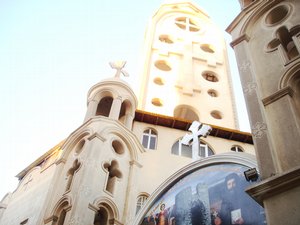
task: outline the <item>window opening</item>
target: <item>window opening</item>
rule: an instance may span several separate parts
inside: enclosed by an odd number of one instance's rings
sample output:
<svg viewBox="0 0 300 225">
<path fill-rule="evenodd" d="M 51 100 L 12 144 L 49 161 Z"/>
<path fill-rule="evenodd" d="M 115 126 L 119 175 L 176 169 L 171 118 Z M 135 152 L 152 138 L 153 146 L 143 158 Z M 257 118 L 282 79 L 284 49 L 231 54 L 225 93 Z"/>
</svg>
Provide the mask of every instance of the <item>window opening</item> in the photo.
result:
<svg viewBox="0 0 300 225">
<path fill-rule="evenodd" d="M 150 149 L 156 149 L 157 134 L 154 130 L 150 129 L 148 129 L 143 132 L 142 145 L 145 147 L 143 148 Z"/>
<path fill-rule="evenodd" d="M 173 144 L 171 152 L 173 154 L 190 158 L 192 158 L 192 145 L 188 146 L 181 143 L 181 140 L 178 140 L 177 142 Z M 200 144 L 200 146 L 198 154 L 199 158 L 202 158 L 210 156 L 210 155 L 214 155 L 214 153 L 210 147 L 205 143 L 201 141 Z"/>
<path fill-rule="evenodd" d="M 218 82 L 219 81 L 217 77 L 214 73 L 210 72 L 203 72 L 202 75 L 203 78 L 208 81 L 213 82 Z"/>
<path fill-rule="evenodd" d="M 232 148 L 231 146 L 231 151 L 238 152 L 243 152 L 242 148 L 238 146 L 233 146 Z"/>
<path fill-rule="evenodd" d="M 106 186 L 106 190 L 112 194 L 114 193 L 116 180 L 119 178 L 122 178 L 122 174 L 119 168 L 118 162 L 114 160 L 110 163 L 105 163 L 104 166 L 105 170 L 108 171 L 108 177 Z"/>
<path fill-rule="evenodd" d="M 96 212 L 95 216 L 93 225 L 94 224 L 95 225 L 106 225 L 108 221 L 108 215 L 107 211 L 103 208 L 101 208 Z"/>
<path fill-rule="evenodd" d="M 99 115 L 108 117 L 109 115 L 113 100 L 113 98 L 111 97 L 105 97 L 101 99 L 97 107 L 96 116 L 100 116 Z"/>
<path fill-rule="evenodd" d="M 191 18 L 185 17 L 180 17 L 175 19 L 175 24 L 181 29 L 192 32 L 196 32 L 200 30 L 200 28 Z"/>
<path fill-rule="evenodd" d="M 146 195 L 140 195 L 137 200 L 136 210 L 136 214 L 137 214 L 145 203 L 148 198 L 148 196 Z"/>
<path fill-rule="evenodd" d="M 73 162 L 73 165 L 69 170 L 67 174 L 67 182 L 66 191 L 70 190 L 71 185 L 74 177 L 74 175 L 78 170 L 81 164 L 82 163 L 79 163 L 77 159 Z"/>
</svg>

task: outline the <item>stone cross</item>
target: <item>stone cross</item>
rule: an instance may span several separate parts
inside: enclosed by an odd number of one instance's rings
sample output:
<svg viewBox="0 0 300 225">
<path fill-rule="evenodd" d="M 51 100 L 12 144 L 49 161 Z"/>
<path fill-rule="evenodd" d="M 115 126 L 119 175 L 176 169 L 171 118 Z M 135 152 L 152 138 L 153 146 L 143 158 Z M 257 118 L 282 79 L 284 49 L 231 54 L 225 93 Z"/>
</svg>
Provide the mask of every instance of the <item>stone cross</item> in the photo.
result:
<svg viewBox="0 0 300 225">
<path fill-rule="evenodd" d="M 191 134 L 187 134 L 182 138 L 181 143 L 185 145 L 190 145 L 192 142 L 192 157 L 193 159 L 197 159 L 199 158 L 198 153 L 199 155 L 199 139 L 201 136 L 206 137 L 211 132 L 212 128 L 208 125 L 203 125 L 197 121 L 194 121 L 188 130 L 192 132 Z"/>
<path fill-rule="evenodd" d="M 116 78 L 120 78 L 121 72 L 124 76 L 128 77 L 130 75 L 124 70 L 122 69 L 125 67 L 126 61 L 117 61 L 115 62 L 111 62 L 109 63 L 111 67 L 111 68 L 116 69 L 116 73 L 115 76 Z"/>
</svg>

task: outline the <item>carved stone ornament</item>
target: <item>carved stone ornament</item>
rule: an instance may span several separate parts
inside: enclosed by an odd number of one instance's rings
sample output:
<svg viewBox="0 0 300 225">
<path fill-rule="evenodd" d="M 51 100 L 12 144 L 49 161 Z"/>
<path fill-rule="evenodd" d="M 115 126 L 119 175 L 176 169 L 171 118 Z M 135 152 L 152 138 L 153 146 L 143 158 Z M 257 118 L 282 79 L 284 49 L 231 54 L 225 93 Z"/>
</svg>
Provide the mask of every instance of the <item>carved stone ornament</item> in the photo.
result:
<svg viewBox="0 0 300 225">
<path fill-rule="evenodd" d="M 252 128 L 252 133 L 253 137 L 258 138 L 258 139 L 263 137 L 267 132 L 267 125 L 265 123 L 259 122 L 255 122 L 257 123 L 253 126 L 252 126 L 251 130 Z"/>
<path fill-rule="evenodd" d="M 252 81 L 252 82 L 247 83 L 243 89 L 243 91 L 245 95 L 250 95 L 256 90 L 257 86 L 257 84 Z"/>
<path fill-rule="evenodd" d="M 243 61 L 242 63 L 238 65 L 239 70 L 242 72 L 247 72 L 249 69 L 250 71 L 251 65 L 249 61 Z"/>
</svg>

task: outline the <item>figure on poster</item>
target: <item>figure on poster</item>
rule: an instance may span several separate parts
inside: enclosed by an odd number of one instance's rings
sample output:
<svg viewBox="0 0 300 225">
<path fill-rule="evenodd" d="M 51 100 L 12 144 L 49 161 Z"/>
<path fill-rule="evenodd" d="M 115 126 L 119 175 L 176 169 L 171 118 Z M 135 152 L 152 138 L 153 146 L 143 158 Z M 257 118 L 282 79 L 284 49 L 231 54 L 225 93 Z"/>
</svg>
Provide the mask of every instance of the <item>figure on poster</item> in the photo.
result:
<svg viewBox="0 0 300 225">
<path fill-rule="evenodd" d="M 168 219 L 169 210 L 165 208 L 166 206 L 163 202 L 160 206 L 160 212 L 155 214 L 156 213 L 152 213 L 147 219 L 148 224 L 163 225 L 168 225 L 168 223 L 169 217 Z"/>
<path fill-rule="evenodd" d="M 161 204 L 160 208 L 160 212 L 159 212 L 157 217 L 158 223 L 156 224 L 161 225 L 168 225 L 168 211 L 169 210 L 165 209 L 165 204 L 163 204 L 165 203 Z"/>
<path fill-rule="evenodd" d="M 211 222 L 207 220 L 207 215 L 209 215 L 208 211 L 201 200 L 199 199 L 194 199 L 196 200 L 192 201 L 190 213 L 191 215 L 191 224 L 194 225 L 205 225 L 209 223 Z"/>
<path fill-rule="evenodd" d="M 214 219 L 213 221 L 214 225 L 231 225 L 235 224 L 252 225 L 258 224 L 254 220 L 259 217 L 259 211 L 257 206 L 253 208 L 253 200 L 244 192 L 244 188 L 242 186 L 242 181 L 240 177 L 235 173 L 233 173 L 228 175 L 225 179 L 225 190 L 223 194 L 223 200 L 222 198 L 221 208 L 219 212 L 215 212 Z"/>
</svg>

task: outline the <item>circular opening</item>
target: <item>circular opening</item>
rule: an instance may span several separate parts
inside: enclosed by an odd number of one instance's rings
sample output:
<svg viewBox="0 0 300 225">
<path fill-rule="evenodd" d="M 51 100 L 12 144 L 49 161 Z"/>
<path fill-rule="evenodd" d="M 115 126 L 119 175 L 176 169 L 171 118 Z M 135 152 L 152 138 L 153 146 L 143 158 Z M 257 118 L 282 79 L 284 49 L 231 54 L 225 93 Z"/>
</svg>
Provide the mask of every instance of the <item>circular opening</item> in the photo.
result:
<svg viewBox="0 0 300 225">
<path fill-rule="evenodd" d="M 277 7 L 270 11 L 266 17 L 266 24 L 271 25 L 273 25 L 283 21 L 287 16 L 289 12 L 289 7 L 285 5 L 281 5 Z"/>
<path fill-rule="evenodd" d="M 206 92 L 212 97 L 217 97 L 218 95 L 216 90 L 211 89 Z"/>
<path fill-rule="evenodd" d="M 160 35 L 159 38 L 160 41 L 165 43 L 170 44 L 174 43 L 172 39 L 169 35 Z"/>
<path fill-rule="evenodd" d="M 151 102 L 153 105 L 158 106 L 163 106 L 163 103 L 161 99 L 159 98 L 153 98 Z"/>
<path fill-rule="evenodd" d="M 220 112 L 216 110 L 215 110 L 211 112 L 211 116 L 216 119 L 222 119 L 222 117 L 221 112 Z"/>
<path fill-rule="evenodd" d="M 209 44 L 201 44 L 200 48 L 204 51 L 208 53 L 214 53 L 215 52 L 214 47 L 213 45 Z"/>
<path fill-rule="evenodd" d="M 156 77 L 155 79 L 154 77 L 154 83 L 158 85 L 164 85 L 165 81 L 160 77 Z"/>
<path fill-rule="evenodd" d="M 75 154 L 80 154 L 82 152 L 84 144 L 85 144 L 85 140 L 82 140 L 76 145 L 75 150 Z"/>
<path fill-rule="evenodd" d="M 206 71 L 202 73 L 202 77 L 206 80 L 210 82 L 218 82 L 219 80 L 215 73 L 214 73 L 210 71 Z"/>
<path fill-rule="evenodd" d="M 122 144 L 120 144 L 122 143 L 116 140 L 115 139 L 112 143 L 112 146 L 114 150 L 117 154 L 123 154 L 124 152 L 124 148 Z"/>
<path fill-rule="evenodd" d="M 155 62 L 155 66 L 159 69 L 165 71 L 169 71 L 171 70 L 171 66 L 166 62 L 168 61 L 162 60 L 158 60 Z"/>
</svg>

